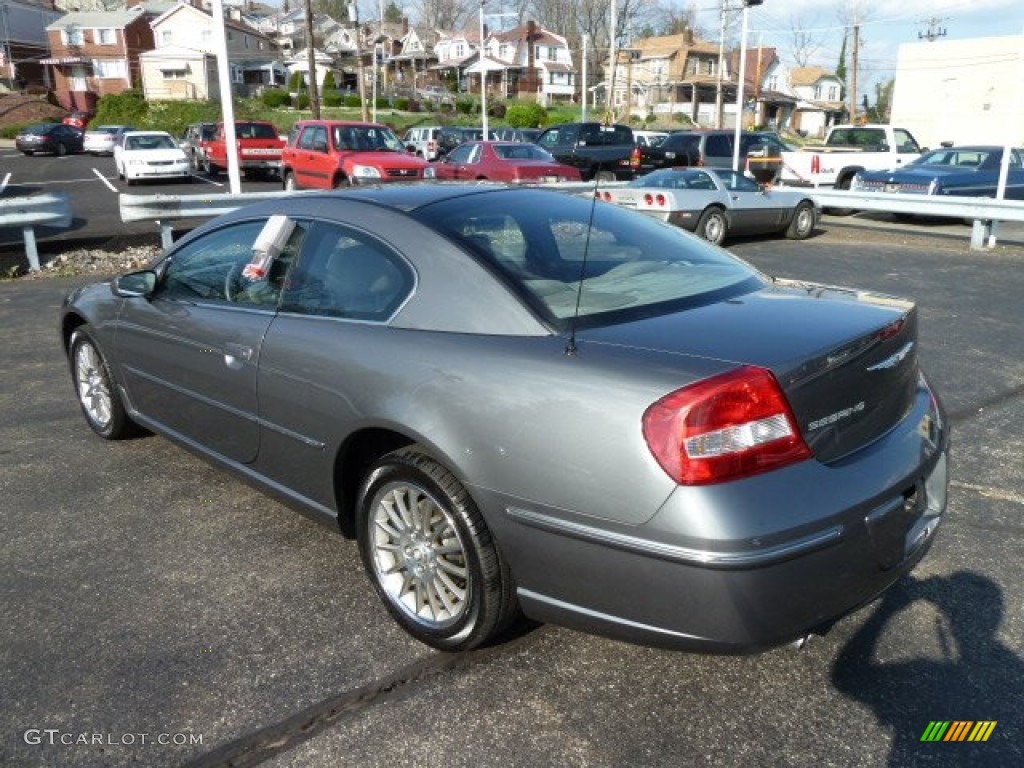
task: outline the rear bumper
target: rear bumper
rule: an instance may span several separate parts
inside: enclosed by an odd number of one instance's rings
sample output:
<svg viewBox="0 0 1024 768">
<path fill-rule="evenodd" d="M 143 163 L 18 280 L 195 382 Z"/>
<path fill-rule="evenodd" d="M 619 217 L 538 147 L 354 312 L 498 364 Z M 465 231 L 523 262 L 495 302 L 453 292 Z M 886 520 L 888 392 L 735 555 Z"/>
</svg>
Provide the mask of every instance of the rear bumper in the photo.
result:
<svg viewBox="0 0 1024 768">
<path fill-rule="evenodd" d="M 745 654 L 772 648 L 826 629 L 840 618 L 873 600 L 911 570 L 928 552 L 946 509 L 948 437 L 942 412 L 923 383 L 913 410 L 895 429 L 871 445 L 831 466 L 812 461 L 731 484 L 701 488 L 677 488 L 657 514 L 643 526 L 627 527 L 546 508 L 521 500 L 504 500 L 495 532 L 514 573 L 525 613 L 535 619 L 642 644 L 683 650 Z"/>
</svg>

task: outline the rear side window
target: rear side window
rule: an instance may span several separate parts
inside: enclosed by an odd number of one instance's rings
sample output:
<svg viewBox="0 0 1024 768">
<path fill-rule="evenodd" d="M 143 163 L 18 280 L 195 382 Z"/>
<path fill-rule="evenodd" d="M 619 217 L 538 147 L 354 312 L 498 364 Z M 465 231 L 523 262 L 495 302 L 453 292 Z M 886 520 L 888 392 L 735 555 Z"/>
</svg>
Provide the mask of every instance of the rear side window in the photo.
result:
<svg viewBox="0 0 1024 768">
<path fill-rule="evenodd" d="M 726 157 L 732 155 L 732 144 L 731 137 L 721 134 L 712 134 L 707 136 L 705 146 L 705 155 L 711 157 Z"/>
<path fill-rule="evenodd" d="M 305 240 L 298 265 L 288 276 L 281 300 L 281 311 L 320 316 L 382 322 L 390 318 L 408 297 L 414 285 L 414 275 L 407 263 L 380 242 L 340 225 L 320 222 L 316 224 Z"/>
</svg>

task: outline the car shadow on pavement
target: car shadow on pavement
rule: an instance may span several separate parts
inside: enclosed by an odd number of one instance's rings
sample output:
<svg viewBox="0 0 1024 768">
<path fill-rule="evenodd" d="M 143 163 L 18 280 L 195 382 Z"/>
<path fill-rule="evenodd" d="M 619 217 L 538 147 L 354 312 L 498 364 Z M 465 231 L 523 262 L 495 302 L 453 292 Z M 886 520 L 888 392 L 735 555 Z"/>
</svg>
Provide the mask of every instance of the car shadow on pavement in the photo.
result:
<svg viewBox="0 0 1024 768">
<path fill-rule="evenodd" d="M 979 573 L 960 571 L 947 577 L 907 578 L 884 594 L 870 617 L 843 648 L 833 667 L 832 681 L 842 694 L 872 708 L 879 723 L 893 731 L 888 766 L 937 765 L 976 765 L 995 766 L 1024 765 L 1020 705 L 1024 697 L 1024 661 L 1004 645 L 996 635 L 1004 616 L 1004 597 L 997 583 Z M 922 632 L 901 617 L 914 631 L 901 627 L 901 643 L 894 644 L 885 637 L 890 618 L 906 610 L 928 618 L 932 626 Z M 926 657 L 922 652 L 929 629 L 936 634 L 940 652 Z M 971 739 L 983 738 L 990 722 L 996 722 L 985 741 Z M 909 647 L 905 641 L 908 636 L 916 641 Z"/>
</svg>

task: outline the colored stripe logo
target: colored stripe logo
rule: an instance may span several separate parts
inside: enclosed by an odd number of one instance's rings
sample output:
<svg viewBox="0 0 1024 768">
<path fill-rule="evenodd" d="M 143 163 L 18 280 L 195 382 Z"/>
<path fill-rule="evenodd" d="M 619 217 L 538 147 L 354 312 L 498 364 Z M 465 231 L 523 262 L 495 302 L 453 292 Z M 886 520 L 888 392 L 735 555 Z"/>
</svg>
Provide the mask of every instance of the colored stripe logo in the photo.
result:
<svg viewBox="0 0 1024 768">
<path fill-rule="evenodd" d="M 922 742 L 936 742 L 940 741 L 953 742 L 961 742 L 965 741 L 980 742 L 987 741 L 997 725 L 997 721 L 931 721 L 920 738 Z"/>
</svg>

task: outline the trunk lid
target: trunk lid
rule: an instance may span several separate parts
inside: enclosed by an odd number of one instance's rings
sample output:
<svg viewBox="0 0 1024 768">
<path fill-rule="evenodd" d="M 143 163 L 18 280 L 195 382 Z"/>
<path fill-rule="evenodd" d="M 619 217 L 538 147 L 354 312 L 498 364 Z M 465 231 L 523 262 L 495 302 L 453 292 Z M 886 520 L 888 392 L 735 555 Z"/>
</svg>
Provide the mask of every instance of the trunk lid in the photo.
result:
<svg viewBox="0 0 1024 768">
<path fill-rule="evenodd" d="M 897 424 L 912 406 L 918 385 L 917 312 L 913 302 L 871 293 L 775 279 L 767 288 L 722 302 L 667 315 L 589 330 L 578 335 L 581 340 L 720 360 L 727 363 L 756 365 L 772 370 L 786 394 L 806 442 L 820 462 L 832 462 L 872 442 Z"/>
</svg>

